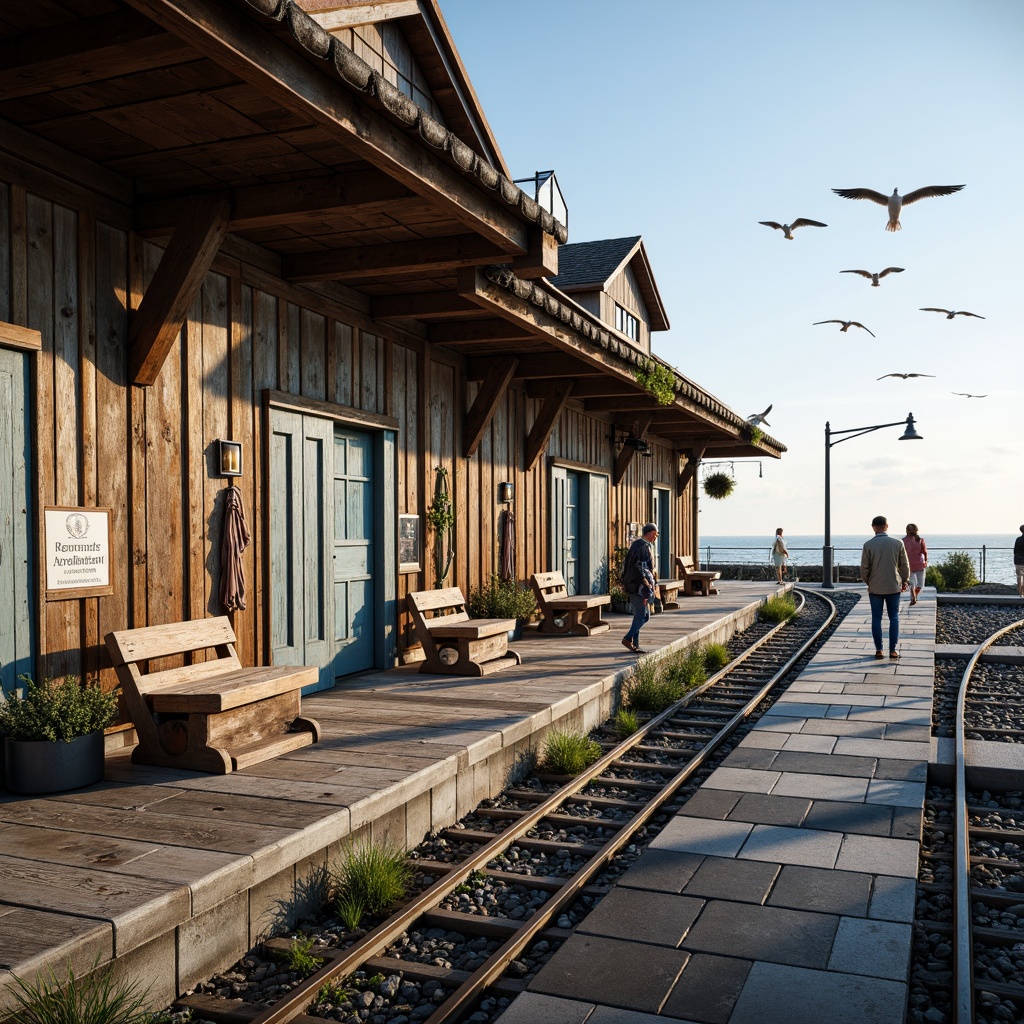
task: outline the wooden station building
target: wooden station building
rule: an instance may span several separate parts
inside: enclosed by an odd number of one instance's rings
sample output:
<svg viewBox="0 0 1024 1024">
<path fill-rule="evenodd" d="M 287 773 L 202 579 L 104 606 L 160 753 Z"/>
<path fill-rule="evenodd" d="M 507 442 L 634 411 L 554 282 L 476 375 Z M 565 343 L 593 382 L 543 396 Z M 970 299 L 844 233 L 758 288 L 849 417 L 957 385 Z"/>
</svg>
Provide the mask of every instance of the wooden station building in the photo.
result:
<svg viewBox="0 0 1024 1024">
<path fill-rule="evenodd" d="M 0 670 L 8 691 L 20 674 L 92 676 L 116 685 L 102 642 L 107 631 L 219 614 L 226 486 L 237 484 L 253 540 L 243 555 L 247 603 L 231 614 L 242 664 L 296 663 L 320 666 L 320 685 L 412 655 L 405 594 L 434 586 L 436 539 L 424 520 L 444 469 L 455 513 L 454 560 L 446 582 L 469 590 L 499 568 L 505 512 L 514 512 L 514 575 L 560 567 L 580 592 L 606 588 L 608 559 L 633 524 L 653 519 L 662 526 L 661 558 L 696 553 L 697 467 L 701 458 L 778 457 L 785 449 L 674 369 L 674 397 L 664 406 L 636 380 L 637 370 L 666 365 L 650 354 L 651 334 L 669 326 L 640 238 L 568 244 L 549 177 L 524 192 L 513 181 L 434 0 L 33 0 L 0 9 Z M 48 574 L 55 530 L 86 538 L 96 509 L 104 509 L 109 577 L 101 587 L 56 585 Z"/>
</svg>

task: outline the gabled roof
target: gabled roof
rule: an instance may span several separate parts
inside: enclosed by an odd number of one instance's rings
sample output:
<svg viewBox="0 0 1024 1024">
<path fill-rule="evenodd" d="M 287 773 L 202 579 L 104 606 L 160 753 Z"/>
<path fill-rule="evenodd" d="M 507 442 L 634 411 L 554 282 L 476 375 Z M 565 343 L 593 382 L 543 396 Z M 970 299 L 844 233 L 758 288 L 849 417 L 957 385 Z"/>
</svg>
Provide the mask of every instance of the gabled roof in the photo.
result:
<svg viewBox="0 0 1024 1024">
<path fill-rule="evenodd" d="M 626 265 L 630 265 L 636 278 L 650 317 L 649 327 L 653 331 L 669 330 L 669 322 L 653 276 L 641 236 L 627 237 L 566 244 L 559 248 L 559 272 L 557 276 L 549 278 L 549 282 L 561 291 L 569 294 L 582 291 L 606 289 L 610 282 Z"/>
</svg>

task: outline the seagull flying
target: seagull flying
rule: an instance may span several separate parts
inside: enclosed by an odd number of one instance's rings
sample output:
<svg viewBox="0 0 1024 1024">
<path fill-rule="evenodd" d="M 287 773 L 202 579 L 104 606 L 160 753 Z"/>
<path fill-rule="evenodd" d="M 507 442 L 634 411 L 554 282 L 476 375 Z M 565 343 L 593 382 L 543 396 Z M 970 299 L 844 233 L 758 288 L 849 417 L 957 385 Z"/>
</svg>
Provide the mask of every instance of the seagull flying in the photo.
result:
<svg viewBox="0 0 1024 1024">
<path fill-rule="evenodd" d="M 988 397 L 988 395 L 981 395 L 966 393 L 953 392 L 952 394 L 961 396 L 969 398 L 981 398 Z"/>
<path fill-rule="evenodd" d="M 889 198 L 873 190 L 864 188 L 844 189 L 832 189 L 834 193 L 842 197 L 855 200 L 866 199 L 887 207 L 889 216 L 886 230 L 892 232 L 901 230 L 899 219 L 902 207 L 924 198 L 950 195 L 962 189 L 964 185 L 930 186 L 917 189 L 901 197 L 896 188 Z"/>
<path fill-rule="evenodd" d="M 897 377 L 902 379 L 924 377 L 933 377 L 936 375 L 925 374 L 913 372 L 909 373 L 897 373 L 888 373 L 876 379 L 879 380 L 889 377 Z"/>
<path fill-rule="evenodd" d="M 758 426 L 763 423 L 767 426 L 771 426 L 766 419 L 766 416 L 771 412 L 773 405 L 771 404 L 760 414 L 753 414 L 747 417 L 747 422 L 754 426 Z"/>
<path fill-rule="evenodd" d="M 822 324 L 835 323 L 841 324 L 840 331 L 847 332 L 850 326 L 858 327 L 867 331 L 872 337 L 876 337 L 871 331 L 862 324 L 853 320 L 846 321 L 839 319 L 831 319 L 826 321 L 816 322 L 812 325 L 818 325 Z"/>
<path fill-rule="evenodd" d="M 962 315 L 984 319 L 985 317 L 965 311 L 957 311 L 934 307 L 921 307 L 920 311 L 932 311 L 946 314 L 946 319 L 952 319 L 958 315 Z"/>
<path fill-rule="evenodd" d="M 778 230 L 782 230 L 786 239 L 793 240 L 792 230 L 804 226 L 810 226 L 827 227 L 827 224 L 806 218 L 798 218 L 790 224 L 782 224 L 772 221 L 762 221 L 758 223 Z"/>
<path fill-rule="evenodd" d="M 889 267 L 882 271 L 875 273 L 860 269 L 844 270 L 839 272 L 844 273 L 853 273 L 858 274 L 871 281 L 873 287 L 878 287 L 880 279 L 891 273 L 896 273 L 903 272 L 905 268 Z"/>
</svg>

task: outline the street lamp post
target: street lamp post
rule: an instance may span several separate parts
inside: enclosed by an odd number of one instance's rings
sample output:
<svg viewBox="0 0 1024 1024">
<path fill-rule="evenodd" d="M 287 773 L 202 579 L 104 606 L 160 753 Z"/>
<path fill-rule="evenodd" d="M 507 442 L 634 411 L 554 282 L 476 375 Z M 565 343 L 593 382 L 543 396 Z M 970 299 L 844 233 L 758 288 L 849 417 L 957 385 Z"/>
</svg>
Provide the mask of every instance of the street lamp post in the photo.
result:
<svg viewBox="0 0 1024 1024">
<path fill-rule="evenodd" d="M 905 420 L 871 426 L 835 431 L 831 430 L 829 421 L 825 425 L 824 505 L 824 542 L 822 552 L 822 588 L 833 589 L 834 552 L 831 543 L 830 488 L 830 452 L 832 447 L 846 440 L 885 428 L 901 425 L 905 425 L 905 430 L 899 440 L 915 440 L 922 439 L 916 430 L 913 415 L 911 412 Z M 839 435 L 844 435 L 834 440 Z"/>
</svg>

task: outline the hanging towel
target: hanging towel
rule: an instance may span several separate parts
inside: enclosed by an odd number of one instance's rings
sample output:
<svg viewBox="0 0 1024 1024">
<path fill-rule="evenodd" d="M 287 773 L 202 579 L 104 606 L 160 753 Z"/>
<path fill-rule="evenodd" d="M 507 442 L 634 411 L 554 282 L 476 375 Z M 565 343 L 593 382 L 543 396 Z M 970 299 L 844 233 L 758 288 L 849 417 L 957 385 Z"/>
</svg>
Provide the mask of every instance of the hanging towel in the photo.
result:
<svg viewBox="0 0 1024 1024">
<path fill-rule="evenodd" d="M 515 580 L 516 553 L 515 516 L 510 506 L 504 512 L 501 549 L 500 577 L 504 580 Z"/>
<path fill-rule="evenodd" d="M 222 575 L 220 595 L 222 604 L 230 612 L 246 609 L 243 552 L 250 542 L 250 532 L 246 523 L 240 490 L 234 486 L 229 486 L 226 491 L 224 524 L 222 548 Z"/>
</svg>

